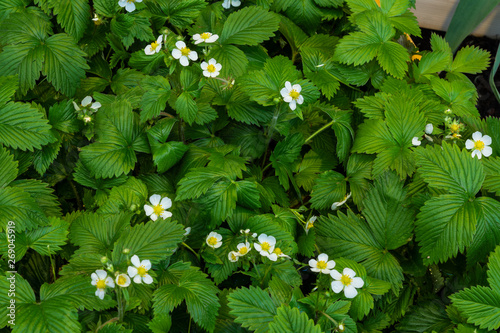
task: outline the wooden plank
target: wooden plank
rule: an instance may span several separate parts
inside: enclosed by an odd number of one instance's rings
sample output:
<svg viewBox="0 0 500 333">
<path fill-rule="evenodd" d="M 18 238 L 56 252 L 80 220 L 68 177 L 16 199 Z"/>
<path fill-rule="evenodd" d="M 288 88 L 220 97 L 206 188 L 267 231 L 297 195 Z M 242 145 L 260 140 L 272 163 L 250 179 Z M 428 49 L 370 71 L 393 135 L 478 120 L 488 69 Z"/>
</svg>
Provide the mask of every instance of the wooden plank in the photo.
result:
<svg viewBox="0 0 500 333">
<path fill-rule="evenodd" d="M 417 17 L 420 27 L 435 30 L 445 31 L 448 27 L 454 12 L 458 4 L 459 0 L 416 0 L 416 9 L 412 9 L 412 11 Z M 472 34 L 475 36 L 486 36 L 491 38 L 500 39 L 500 6 L 497 6 L 476 29 Z"/>
</svg>

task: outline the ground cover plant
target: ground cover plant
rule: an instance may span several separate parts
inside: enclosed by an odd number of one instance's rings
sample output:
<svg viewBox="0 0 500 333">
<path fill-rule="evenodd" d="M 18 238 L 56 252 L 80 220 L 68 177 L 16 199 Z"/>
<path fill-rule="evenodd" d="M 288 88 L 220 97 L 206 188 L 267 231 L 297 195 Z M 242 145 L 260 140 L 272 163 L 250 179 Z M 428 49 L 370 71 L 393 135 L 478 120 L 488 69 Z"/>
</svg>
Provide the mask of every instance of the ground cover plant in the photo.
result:
<svg viewBox="0 0 500 333">
<path fill-rule="evenodd" d="M 490 53 L 469 45 L 454 54 L 444 39 L 433 34 L 430 50 L 417 50 L 410 38 L 421 34 L 409 0 L 142 0 L 5 0 L 0 3 L 0 241 L 2 279 L 0 283 L 0 330 L 7 332 L 304 332 L 488 332 L 500 328 L 500 121 L 496 118 L 481 119 L 476 108 L 477 92 L 467 75 L 482 72 L 490 64 Z"/>
</svg>

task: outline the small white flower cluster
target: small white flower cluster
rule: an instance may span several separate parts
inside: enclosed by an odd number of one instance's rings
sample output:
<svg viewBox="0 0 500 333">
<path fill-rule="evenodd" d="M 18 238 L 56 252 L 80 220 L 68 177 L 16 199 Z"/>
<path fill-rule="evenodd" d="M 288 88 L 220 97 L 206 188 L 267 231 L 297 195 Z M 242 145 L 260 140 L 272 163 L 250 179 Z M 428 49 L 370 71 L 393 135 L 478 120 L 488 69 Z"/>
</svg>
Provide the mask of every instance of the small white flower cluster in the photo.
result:
<svg viewBox="0 0 500 333">
<path fill-rule="evenodd" d="M 147 216 L 150 216 L 151 220 L 155 221 L 159 218 L 157 217 L 161 217 L 165 220 L 167 218 L 172 216 L 172 213 L 166 210 L 172 206 L 172 202 L 170 198 L 166 197 L 162 198 L 159 194 L 155 194 L 150 197 L 150 201 L 151 205 L 145 204 L 144 209 Z"/>
<path fill-rule="evenodd" d="M 97 102 L 92 102 L 93 100 L 91 96 L 87 96 L 81 101 L 80 105 L 76 104 L 73 100 L 73 106 L 74 104 L 75 111 L 79 113 L 79 118 L 80 118 L 86 123 L 88 123 L 92 121 L 92 114 L 93 114 L 98 111 L 98 110 L 101 106 L 101 103 Z"/>
<path fill-rule="evenodd" d="M 332 260 L 328 260 L 328 254 L 323 253 L 318 256 L 318 259 L 310 259 L 309 264 L 311 268 L 311 271 L 325 274 L 329 274 L 335 280 L 331 282 L 331 289 L 336 293 L 340 293 L 344 289 L 344 294 L 346 298 L 354 298 L 358 293 L 356 289 L 362 288 L 364 284 L 363 279 L 359 277 L 355 277 L 356 273 L 352 269 L 345 267 L 342 273 L 341 273 L 334 269 L 336 263 Z"/>
<path fill-rule="evenodd" d="M 138 284 L 144 283 L 149 284 L 153 283 L 153 278 L 147 273 L 151 268 L 151 263 L 148 259 L 140 261 L 139 256 L 135 255 L 130 259 L 133 266 L 128 266 L 127 270 L 127 274 L 117 272 L 115 279 L 108 275 L 107 270 L 97 270 L 91 274 L 91 284 L 96 286 L 96 290 L 95 295 L 102 299 L 104 299 L 106 287 L 110 288 L 114 288 L 115 284 L 123 288 L 128 287 L 131 283 L 131 279 Z"/>
<path fill-rule="evenodd" d="M 427 124 L 425 128 L 425 132 L 424 137 L 428 140 L 432 142 L 433 140 L 432 138 L 427 135 L 431 135 L 434 129 L 433 126 L 434 125 L 430 123 L 428 124 Z M 419 137 L 413 137 L 412 141 L 412 145 L 416 146 L 420 146 L 421 145 L 421 141 Z"/>
<path fill-rule="evenodd" d="M 283 257 L 290 259 L 290 256 L 284 254 L 280 248 L 275 247 L 276 243 L 275 237 L 264 234 L 258 235 L 258 244 L 256 241 L 253 245 L 256 251 L 262 256 L 266 257 L 272 261 L 277 261 L 278 258 Z M 248 240 L 248 236 L 250 235 L 254 238 L 257 237 L 257 233 L 250 234 L 250 230 L 247 229 L 239 231 L 245 235 L 245 242 L 239 243 L 237 246 L 237 251 L 232 251 L 228 253 L 228 259 L 232 262 L 237 262 L 239 258 L 245 256 L 252 250 L 252 244 Z M 206 242 L 208 246 L 215 249 L 220 247 L 222 244 L 222 236 L 215 232 L 211 232 L 206 238 Z"/>
<path fill-rule="evenodd" d="M 222 4 L 222 7 L 226 9 L 228 9 L 232 6 L 235 7 L 239 7 L 241 3 L 241 1 L 239 0 L 224 0 Z"/>
</svg>

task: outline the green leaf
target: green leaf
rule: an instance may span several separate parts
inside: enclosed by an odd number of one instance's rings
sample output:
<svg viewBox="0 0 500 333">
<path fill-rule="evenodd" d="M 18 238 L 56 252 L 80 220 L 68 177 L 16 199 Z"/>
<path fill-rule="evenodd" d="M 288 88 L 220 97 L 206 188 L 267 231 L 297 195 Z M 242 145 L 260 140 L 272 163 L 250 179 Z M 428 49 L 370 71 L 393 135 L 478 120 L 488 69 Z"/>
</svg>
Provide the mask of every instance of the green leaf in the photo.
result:
<svg viewBox="0 0 500 333">
<path fill-rule="evenodd" d="M 150 1 L 146 2 L 145 3 L 149 10 L 155 15 L 162 17 L 163 21 L 166 19 L 173 25 L 179 28 L 184 29 L 194 21 L 199 15 L 201 10 L 203 10 L 207 4 L 204 0 L 159 0 L 154 2 Z"/>
<path fill-rule="evenodd" d="M 455 145 L 450 145 L 443 143 L 442 148 L 439 146 L 429 146 L 425 149 L 416 149 L 416 162 L 425 181 L 432 187 L 439 189 L 443 189 L 455 194 L 466 193 L 470 196 L 474 196 L 480 189 L 485 177 L 482 164 L 476 158 L 471 158 L 470 153 L 465 150 L 461 150 Z"/>
<path fill-rule="evenodd" d="M 346 194 L 346 177 L 339 173 L 332 170 L 330 170 L 323 173 L 315 180 L 315 184 L 312 190 L 311 195 L 311 208 L 318 209 L 325 209 L 330 207 L 335 202 L 339 202 L 343 199 Z"/>
<path fill-rule="evenodd" d="M 30 195 L 36 202 L 45 214 L 47 216 L 52 216 L 61 217 L 61 211 L 60 204 L 58 200 L 58 197 L 54 195 L 54 189 L 48 186 L 50 185 L 41 181 L 32 179 L 20 179 L 12 182 L 10 186 L 21 189 Z"/>
<path fill-rule="evenodd" d="M 291 308 L 287 305 L 283 305 L 277 309 L 277 314 L 274 318 L 274 321 L 269 324 L 269 333 L 292 333 L 296 332 L 309 333 L 321 333 L 321 328 L 319 325 L 315 325 L 313 320 L 308 317 L 306 313 L 303 312 L 301 313 L 298 308 Z"/>
<path fill-rule="evenodd" d="M 20 261 L 24 256 L 28 249 L 30 248 L 44 256 L 54 255 L 56 251 L 61 250 L 61 246 L 66 245 L 68 230 L 68 222 L 53 217 L 49 219 L 51 225 L 42 227 L 16 235 L 16 261 Z"/>
<path fill-rule="evenodd" d="M 168 170 L 178 162 L 179 162 L 184 155 L 190 148 L 182 142 L 171 141 L 166 143 L 160 144 L 154 139 L 150 140 L 153 157 L 154 164 L 157 166 L 157 170 L 159 173 L 163 173 Z"/>
<path fill-rule="evenodd" d="M 79 121 L 76 114 L 75 109 L 71 101 L 62 102 L 53 104 L 49 109 L 48 115 L 48 119 L 50 124 L 53 128 L 66 133 L 73 133 L 79 130 L 80 126 Z"/>
<path fill-rule="evenodd" d="M 150 119 L 154 118 L 160 115 L 160 112 L 164 110 L 171 93 L 170 86 L 168 80 L 160 76 L 151 77 L 149 76 L 143 80 L 141 84 L 146 91 L 142 97 L 142 101 L 141 103 L 142 107 L 140 120 L 143 122 Z"/>
<path fill-rule="evenodd" d="M 18 78 L 15 76 L 0 76 L 0 105 L 2 105 L 9 101 L 14 95 L 16 91 L 18 88 Z"/>
<path fill-rule="evenodd" d="M 313 150 L 312 150 L 305 154 L 303 159 L 299 167 L 298 171 L 295 175 L 295 179 L 298 186 L 303 187 L 307 191 L 311 191 L 314 185 L 314 181 L 318 178 L 318 174 L 334 168 L 336 164 L 335 159 L 330 156 L 324 156 L 320 155 Z"/>
<path fill-rule="evenodd" d="M 175 108 L 180 117 L 181 117 L 187 122 L 191 125 L 195 120 L 199 110 L 197 104 L 189 93 L 190 92 L 182 92 L 178 97 L 175 103 Z"/>
<path fill-rule="evenodd" d="M 407 50 L 403 46 L 399 44 L 394 42 L 389 41 L 382 44 L 379 49 L 377 56 L 377 61 L 386 72 L 391 75 L 402 80 L 408 68 L 407 62 L 409 61 L 409 55 Z"/>
<path fill-rule="evenodd" d="M 73 174 L 74 180 L 81 185 L 92 188 L 98 190 L 102 190 L 112 188 L 112 187 L 122 185 L 127 180 L 127 176 L 123 175 L 119 177 L 115 178 L 110 178 L 104 179 L 100 178 L 98 179 L 93 176 L 89 168 L 80 160 L 76 163 L 75 171 Z"/>
<path fill-rule="evenodd" d="M 207 276 L 196 268 L 191 268 L 184 272 L 177 283 L 164 285 L 154 292 L 154 305 L 155 315 L 160 314 L 167 314 L 185 300 L 188 311 L 195 322 L 201 327 L 209 331 L 213 331 L 218 310 L 220 306 L 217 296 L 219 290 Z"/>
<path fill-rule="evenodd" d="M 105 216 L 100 214 L 92 213 L 84 213 L 75 220 L 71 224 L 69 237 L 72 243 L 80 247 L 79 248 L 78 253 L 85 253 L 87 254 L 94 253 L 102 255 L 108 255 L 111 251 L 115 242 L 130 224 L 130 214 L 123 213 L 121 214 Z"/>
<path fill-rule="evenodd" d="M 483 188 L 491 192 L 495 192 L 497 196 L 500 196 L 500 175 L 498 171 L 500 168 L 500 157 L 491 157 L 484 160 L 483 163 L 485 174 L 485 179 L 483 183 Z"/>
<path fill-rule="evenodd" d="M 115 187 L 110 191 L 109 197 L 97 212 L 104 214 L 118 214 L 124 211 L 127 212 L 129 211 L 133 212 L 137 209 L 143 206 L 143 204 L 146 200 L 148 193 L 146 185 L 141 181 L 133 177 L 129 177 L 123 185 Z"/>
<path fill-rule="evenodd" d="M 237 47 L 233 45 L 214 45 L 211 49 L 209 54 L 207 58 L 213 58 L 217 60 L 222 66 L 220 75 L 223 77 L 227 77 L 231 76 L 238 77 L 245 73 L 249 62 L 247 57 L 244 52 Z"/>
<path fill-rule="evenodd" d="M 172 321 L 169 315 L 155 315 L 152 320 L 148 323 L 148 327 L 150 328 L 153 333 L 168 333 L 170 330 L 172 323 Z"/>
<path fill-rule="evenodd" d="M 257 124 L 268 121 L 271 115 L 272 114 L 265 108 L 253 102 L 249 102 L 247 96 L 243 92 L 239 86 L 234 89 L 232 94 L 229 100 L 226 105 L 228 114 L 232 119 L 249 124 Z"/>
<path fill-rule="evenodd" d="M 8 150 L 4 147 L 0 145 L 0 188 L 7 186 L 10 183 L 15 180 L 18 174 L 18 169 L 19 161 L 14 160 L 14 156 L 10 154 Z"/>
<path fill-rule="evenodd" d="M 454 305 L 468 318 L 467 321 L 473 323 L 483 329 L 494 330 L 500 328 L 500 295 L 498 292 L 487 287 L 477 286 L 469 289 L 465 289 L 450 296 Z"/>
<path fill-rule="evenodd" d="M 270 160 L 277 176 L 278 176 L 281 184 L 287 191 L 290 187 L 289 182 L 290 179 L 294 184 L 294 179 L 292 176 L 291 164 L 299 157 L 300 151 L 304 143 L 304 139 L 300 133 L 296 133 L 292 135 L 287 137 L 282 141 L 277 144 L 275 148 L 270 157 Z"/>
<path fill-rule="evenodd" d="M 155 223 L 137 224 L 122 234 L 115 244 L 113 251 L 113 262 L 120 263 L 126 259 L 126 255 L 121 252 L 126 248 L 130 249 L 130 255 L 138 255 L 142 260 L 147 259 L 154 263 L 164 259 L 172 254 L 182 240 L 185 231 L 183 226 L 174 222 L 162 221 L 157 221 L 161 223 Z"/>
<path fill-rule="evenodd" d="M 134 43 L 134 39 L 138 39 L 144 41 L 148 41 L 155 40 L 150 25 L 149 21 L 147 17 L 137 15 L 129 14 L 116 14 L 111 21 L 110 27 L 112 32 L 118 36 L 119 36 L 122 42 L 126 49 L 127 49 Z"/>
<path fill-rule="evenodd" d="M 286 10 L 286 15 L 294 22 L 306 28 L 308 32 L 312 33 L 316 30 L 321 21 L 322 13 L 319 9 L 315 4 L 313 0 L 303 0 L 299 1 L 286 1 L 287 7 L 282 9 Z"/>
<path fill-rule="evenodd" d="M 179 181 L 177 191 L 176 201 L 197 198 L 203 194 L 205 194 L 213 185 L 217 181 L 221 179 L 226 177 L 226 172 L 220 169 L 216 168 L 194 168 L 189 172 Z"/>
<path fill-rule="evenodd" d="M 481 197 L 477 199 L 481 205 L 481 207 L 484 218 L 478 220 L 477 226 L 473 241 L 467 249 L 467 262 L 469 267 L 484 260 L 490 252 L 494 250 L 497 245 L 500 244 L 500 202 L 488 197 Z"/>
<path fill-rule="evenodd" d="M 258 333 L 262 333 L 267 332 L 269 323 L 273 321 L 274 317 L 277 313 L 276 307 L 273 301 L 267 292 L 259 288 L 251 286 L 249 289 L 245 288 L 238 289 L 228 295 L 229 307 L 232 309 L 230 313 L 236 317 L 234 321 L 243 325 L 242 327 L 250 329 Z"/>
<path fill-rule="evenodd" d="M 64 28 L 66 32 L 74 37 L 77 41 L 82 37 L 85 30 L 90 22 L 90 7 L 88 1 L 84 0 L 49 0 L 49 4 L 57 18 L 58 23 Z"/>
<path fill-rule="evenodd" d="M 118 2 L 117 2 L 113 0 L 94 0 L 94 7 L 97 13 L 106 17 L 113 17 L 120 9 Z"/>
<path fill-rule="evenodd" d="M 11 311 L 6 307 L 10 306 L 10 300 L 13 299 L 16 301 L 16 306 L 20 306 L 22 304 L 31 303 L 37 301 L 33 290 L 30 285 L 23 277 L 18 274 L 12 275 L 11 273 L 7 273 L 7 275 L 2 274 L 2 279 L 0 279 L 0 305 L 1 303 L 0 312 L 0 327 L 6 327 L 8 320 L 12 319 L 7 314 Z M 9 297 L 9 292 L 11 281 L 6 279 L 12 277 L 10 276 L 15 276 L 15 281 L 16 291 L 14 297 Z M 17 322 L 18 325 L 21 322 Z"/>
<path fill-rule="evenodd" d="M 48 221 L 44 214 L 30 194 L 18 188 L 7 187 L 5 188 L 0 188 L 0 229 L 5 231 L 8 221 L 15 221 L 16 225 L 16 232 L 21 232 L 27 229 L 31 230 L 39 226 L 48 224 Z"/>
<path fill-rule="evenodd" d="M 479 73 L 487 69 L 490 63 L 490 55 L 488 51 L 482 50 L 477 47 L 471 46 L 467 46 L 458 51 L 453 62 L 451 66 L 451 71 L 458 72 L 462 73 L 475 74 Z"/>
<path fill-rule="evenodd" d="M 274 36 L 274 33 L 278 28 L 280 20 L 278 16 L 259 7 L 247 7 L 229 15 L 225 23 L 219 40 L 221 44 L 252 45 L 257 45 Z"/>
<path fill-rule="evenodd" d="M 418 66 L 414 65 L 418 70 L 415 71 L 416 75 L 420 75 L 435 74 L 447 69 L 450 65 L 451 59 L 451 54 L 445 51 L 435 51 L 423 55 L 418 64 Z"/>
<path fill-rule="evenodd" d="M 483 218 L 481 213 L 479 204 L 476 200 L 472 201 L 465 193 L 454 193 L 452 194 L 444 194 L 426 201 L 424 206 L 421 208 L 416 221 L 416 238 L 421 248 L 421 253 L 425 263 L 430 263 L 443 262 L 461 252 L 471 243 L 476 227 L 477 221 Z"/>
<path fill-rule="evenodd" d="M 63 143 L 59 140 L 49 144 L 45 146 L 40 150 L 35 151 L 34 155 L 33 164 L 37 172 L 42 176 L 44 175 L 46 171 L 49 167 L 54 161 L 58 155 L 62 144 Z M 55 136 L 59 136 L 56 132 Z"/>
<path fill-rule="evenodd" d="M 50 126 L 47 121 L 37 109 L 33 108 L 28 104 L 10 102 L 0 108 L 0 142 L 7 146 L 17 149 L 33 151 L 33 148 L 40 149 L 42 145 L 45 145 L 55 140 L 50 131 Z"/>
<path fill-rule="evenodd" d="M 205 208 L 209 210 L 213 220 L 217 222 L 221 222 L 232 215 L 235 208 L 236 208 L 237 194 L 237 186 L 235 182 L 226 181 L 222 181 L 217 183 L 206 192 L 205 196 L 199 199 L 200 204 Z"/>
<path fill-rule="evenodd" d="M 404 316 L 397 328 L 404 331 L 425 332 L 443 332 L 449 330 L 456 325 L 451 322 L 446 312 L 444 304 L 437 300 L 433 300 L 432 302 L 424 302 L 412 308 L 411 311 Z"/>
</svg>

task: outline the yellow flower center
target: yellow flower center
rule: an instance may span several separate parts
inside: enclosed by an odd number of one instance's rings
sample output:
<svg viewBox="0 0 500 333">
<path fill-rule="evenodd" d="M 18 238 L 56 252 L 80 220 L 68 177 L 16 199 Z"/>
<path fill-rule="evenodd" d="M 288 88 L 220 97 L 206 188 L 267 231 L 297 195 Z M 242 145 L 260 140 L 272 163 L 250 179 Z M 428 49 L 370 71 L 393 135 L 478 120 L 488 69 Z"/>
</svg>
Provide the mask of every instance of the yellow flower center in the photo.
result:
<svg viewBox="0 0 500 333">
<path fill-rule="evenodd" d="M 450 129 L 451 131 L 456 133 L 457 132 L 459 131 L 460 127 L 460 125 L 458 124 L 452 124 L 450 127 Z"/>
<path fill-rule="evenodd" d="M 240 254 L 245 255 L 247 252 L 248 254 L 248 248 L 245 246 L 241 248 L 240 247 L 239 252 Z"/>
<path fill-rule="evenodd" d="M 156 41 L 152 43 L 151 42 L 151 46 L 154 51 L 159 45 L 159 42 L 158 44 Z"/>
<path fill-rule="evenodd" d="M 313 222 L 309 222 L 306 226 L 306 229 L 310 229 L 310 228 L 314 227 L 314 226 Z"/>
<path fill-rule="evenodd" d="M 144 266 L 141 266 L 137 268 L 137 274 L 141 276 L 141 277 L 145 276 L 148 271 Z"/>
<path fill-rule="evenodd" d="M 211 64 L 207 66 L 207 71 L 211 73 L 215 72 L 216 71 L 216 67 L 212 64 Z"/>
<path fill-rule="evenodd" d="M 188 56 L 190 52 L 191 52 L 189 48 L 185 47 L 182 47 L 184 48 L 180 49 L 182 56 Z"/>
<path fill-rule="evenodd" d="M 264 251 L 269 251 L 271 246 L 270 245 L 268 242 L 263 242 L 261 245 L 261 249 Z"/>
<path fill-rule="evenodd" d="M 154 214 L 158 215 L 158 216 L 163 213 L 164 209 L 163 211 L 162 205 L 157 205 L 153 207 L 153 210 Z"/>
<path fill-rule="evenodd" d="M 321 260 L 322 261 L 318 261 L 317 264 L 317 268 L 320 269 L 325 269 L 327 268 L 327 264 L 326 262 Z"/>
<path fill-rule="evenodd" d="M 282 252 L 280 248 L 274 248 L 276 249 L 272 252 L 274 253 L 278 255 L 278 256 L 282 254 Z"/>
<path fill-rule="evenodd" d="M 452 134 L 453 138 L 459 138 L 462 136 L 460 134 L 454 133 L 453 132 L 453 136 Z"/>
<path fill-rule="evenodd" d="M 127 0 L 128 3 L 133 3 L 137 0 Z"/>
<path fill-rule="evenodd" d="M 231 260 L 233 260 L 233 261 L 237 259 L 236 255 L 233 253 L 231 253 Z"/>
<path fill-rule="evenodd" d="M 289 96 L 293 98 L 291 99 L 297 100 L 299 98 L 300 94 L 300 93 L 293 89 L 292 90 L 291 92 L 290 90 Z"/>
<path fill-rule="evenodd" d="M 106 283 L 105 280 L 98 280 L 96 284 L 96 288 L 99 289 L 104 289 L 106 287 Z"/>
<path fill-rule="evenodd" d="M 342 275 L 340 280 L 344 286 L 349 286 L 351 284 L 352 280 L 348 275 Z"/>
<path fill-rule="evenodd" d="M 213 247 L 214 246 L 216 245 L 218 241 L 217 242 L 217 238 L 216 238 L 212 236 L 213 237 L 210 237 L 207 241 L 208 244 Z"/>
<path fill-rule="evenodd" d="M 125 285 L 127 281 L 126 277 L 123 275 L 119 275 L 117 280 L 117 284 L 120 285 Z"/>
<path fill-rule="evenodd" d="M 212 34 L 207 32 L 203 33 L 200 36 L 201 39 L 206 40 L 210 38 Z"/>
<path fill-rule="evenodd" d="M 483 142 L 479 140 L 477 141 L 475 141 L 474 145 L 475 149 L 479 150 L 483 150 L 485 146 L 484 142 Z"/>
</svg>

